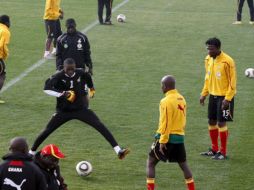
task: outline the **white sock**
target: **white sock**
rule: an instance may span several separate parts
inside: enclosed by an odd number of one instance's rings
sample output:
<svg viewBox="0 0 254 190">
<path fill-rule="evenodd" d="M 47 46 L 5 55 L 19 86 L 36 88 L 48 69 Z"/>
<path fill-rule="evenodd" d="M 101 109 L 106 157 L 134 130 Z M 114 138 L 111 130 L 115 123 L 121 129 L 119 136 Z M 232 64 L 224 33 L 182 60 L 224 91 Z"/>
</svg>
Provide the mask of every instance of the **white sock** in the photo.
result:
<svg viewBox="0 0 254 190">
<path fill-rule="evenodd" d="M 121 149 L 119 146 L 115 146 L 114 149 L 116 153 L 117 155 Z"/>
<path fill-rule="evenodd" d="M 29 150 L 29 154 L 33 155 L 33 157 L 36 153 L 36 151 Z"/>
<path fill-rule="evenodd" d="M 45 51 L 44 56 L 46 56 L 50 54 L 50 51 Z"/>
<path fill-rule="evenodd" d="M 56 48 L 54 47 L 52 51 L 52 53 L 56 53 Z"/>
</svg>

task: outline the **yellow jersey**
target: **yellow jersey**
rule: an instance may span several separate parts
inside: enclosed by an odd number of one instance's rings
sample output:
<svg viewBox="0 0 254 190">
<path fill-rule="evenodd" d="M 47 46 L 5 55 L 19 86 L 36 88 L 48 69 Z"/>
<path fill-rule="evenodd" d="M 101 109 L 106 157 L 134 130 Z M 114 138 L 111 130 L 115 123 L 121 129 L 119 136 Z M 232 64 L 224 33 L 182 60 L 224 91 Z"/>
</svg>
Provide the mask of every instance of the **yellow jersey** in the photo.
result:
<svg viewBox="0 0 254 190">
<path fill-rule="evenodd" d="M 9 50 L 7 46 L 8 45 L 10 41 L 10 37 L 11 35 L 8 27 L 5 25 L 1 23 L 0 24 L 0 59 L 1 59 L 5 60 L 8 56 L 9 54 Z"/>
<path fill-rule="evenodd" d="M 184 137 L 185 131 L 184 133 L 186 122 L 186 102 L 183 96 L 175 89 L 171 90 L 166 93 L 164 98 L 160 101 L 160 111 L 159 126 L 157 132 L 160 136 L 159 143 L 163 143 L 164 144 L 169 142 L 169 136 L 173 134 L 176 135 L 183 135 Z"/>
<path fill-rule="evenodd" d="M 206 96 L 209 94 L 216 96 L 225 96 L 225 99 L 229 101 L 233 98 L 236 93 L 236 70 L 234 61 L 230 56 L 225 53 L 221 51 L 220 55 L 218 55 L 215 59 L 211 57 L 208 55 L 205 59 L 205 66 L 206 72 L 204 85 L 201 94 L 202 96 Z"/>
<path fill-rule="evenodd" d="M 61 0 L 46 0 L 45 10 L 44 15 L 44 20 L 55 20 L 59 19 L 61 13 L 59 12 L 61 11 L 60 6 Z"/>
</svg>

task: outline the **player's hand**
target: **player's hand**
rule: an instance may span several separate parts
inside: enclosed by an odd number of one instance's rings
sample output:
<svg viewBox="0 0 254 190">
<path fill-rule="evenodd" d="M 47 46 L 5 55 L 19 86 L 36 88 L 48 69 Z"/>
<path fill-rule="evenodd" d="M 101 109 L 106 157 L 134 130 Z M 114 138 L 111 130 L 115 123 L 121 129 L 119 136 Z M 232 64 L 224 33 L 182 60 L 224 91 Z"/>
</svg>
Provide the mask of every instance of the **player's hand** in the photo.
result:
<svg viewBox="0 0 254 190">
<path fill-rule="evenodd" d="M 223 110 L 227 110 L 229 107 L 230 102 L 228 100 L 224 99 L 222 102 L 222 106 L 221 109 Z"/>
<path fill-rule="evenodd" d="M 90 88 L 89 91 L 89 98 L 93 98 L 95 94 L 95 89 L 94 88 Z"/>
<path fill-rule="evenodd" d="M 161 143 L 160 145 L 160 149 L 158 150 L 163 154 L 161 155 L 165 155 L 163 149 L 166 150 L 167 150 L 166 144 Z"/>
<path fill-rule="evenodd" d="M 65 98 L 72 103 L 72 101 L 73 103 L 76 97 L 74 91 L 65 91 L 64 94 Z"/>
<path fill-rule="evenodd" d="M 205 102 L 206 96 L 200 96 L 200 100 L 199 100 L 201 105 L 204 106 Z"/>
<path fill-rule="evenodd" d="M 64 12 L 61 10 L 59 10 L 60 15 L 59 18 L 59 19 L 63 19 L 64 17 Z"/>
</svg>

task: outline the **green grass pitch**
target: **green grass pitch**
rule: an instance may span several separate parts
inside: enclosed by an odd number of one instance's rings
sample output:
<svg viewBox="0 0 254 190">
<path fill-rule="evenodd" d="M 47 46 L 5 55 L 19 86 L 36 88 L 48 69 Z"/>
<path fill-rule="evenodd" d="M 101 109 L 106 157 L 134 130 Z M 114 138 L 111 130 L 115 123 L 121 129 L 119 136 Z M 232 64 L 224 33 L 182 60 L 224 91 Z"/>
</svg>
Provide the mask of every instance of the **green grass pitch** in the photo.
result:
<svg viewBox="0 0 254 190">
<path fill-rule="evenodd" d="M 188 105 L 188 119 L 186 131 L 186 146 L 189 164 L 192 170 L 196 184 L 197 190 L 253 190 L 253 176 L 254 154 L 253 103 L 254 81 L 244 76 L 244 70 L 249 67 L 253 67 L 253 56 L 254 28 L 248 24 L 249 16 L 247 4 L 243 8 L 243 24 L 239 26 L 231 25 L 235 18 L 236 1 L 206 0 L 131 0 L 113 13 L 113 26 L 103 26 L 97 25 L 87 32 L 91 45 L 94 68 L 94 79 L 96 87 L 96 96 L 91 102 L 91 107 L 114 134 L 120 145 L 131 148 L 131 154 L 123 161 L 118 160 L 115 154 L 107 142 L 92 128 L 78 121 L 71 121 L 60 128 L 47 139 L 43 144 L 56 143 L 68 157 L 61 161 L 62 173 L 71 190 L 138 190 L 145 189 L 145 169 L 147 154 L 153 139 L 154 132 L 157 128 L 158 116 L 158 103 L 163 96 L 160 90 L 160 78 L 166 74 L 173 74 L 177 80 L 177 88 L 186 98 Z M 222 42 L 222 49 L 234 58 L 237 64 L 238 84 L 238 90 L 235 102 L 235 121 L 229 124 L 229 130 L 230 134 L 228 146 L 229 160 L 220 162 L 201 157 L 198 153 L 205 150 L 209 147 L 206 113 L 208 108 L 199 106 L 199 94 L 203 84 L 204 72 L 204 66 L 203 61 L 206 54 L 204 42 L 210 37 L 218 36 Z M 42 89 L 46 78 L 55 72 L 55 61 L 48 61 L 6 91 L 0 96 L 6 100 L 6 104 L 0 106 L 0 155 L 5 154 L 8 150 L 8 141 L 15 136 L 25 136 L 31 145 L 37 135 L 45 126 L 55 109 L 55 99 L 43 93 Z M 44 23 L 42 19 L 45 0 L 0 0 L 0 14 L 10 14 L 12 23 L 11 32 L 10 56 L 7 62 L 7 82 L 19 75 L 43 57 L 45 37 Z M 65 13 L 65 18 L 73 17 L 77 20 L 78 29 L 82 30 L 97 19 L 97 0 L 92 0 L 62 0 L 62 6 Z M 159 164 L 157 168 L 157 177 L 156 181 L 158 190 L 185 190 L 185 186 L 182 173 L 176 164 Z M 89 160 L 95 169 L 88 178 L 81 178 L 76 174 L 75 165 L 82 160 Z M 127 15 L 127 23 L 116 23 L 116 16 L 121 13 Z M 115 0 L 114 7 L 123 1 Z"/>
</svg>

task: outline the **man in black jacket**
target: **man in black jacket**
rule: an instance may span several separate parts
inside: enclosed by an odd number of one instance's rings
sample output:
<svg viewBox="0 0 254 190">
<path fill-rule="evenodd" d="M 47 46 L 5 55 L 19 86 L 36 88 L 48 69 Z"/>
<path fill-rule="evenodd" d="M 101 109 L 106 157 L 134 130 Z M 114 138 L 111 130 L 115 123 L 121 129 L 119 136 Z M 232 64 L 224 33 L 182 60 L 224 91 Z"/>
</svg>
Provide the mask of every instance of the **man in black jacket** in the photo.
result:
<svg viewBox="0 0 254 190">
<path fill-rule="evenodd" d="M 90 45 L 87 36 L 80 32 L 76 30 L 76 23 L 74 19 L 71 18 L 66 20 L 66 24 L 67 32 L 63 34 L 59 37 L 57 41 L 56 60 L 56 69 L 59 70 L 63 69 L 63 63 L 65 59 L 70 58 L 74 59 L 76 64 L 76 68 L 81 68 L 87 70 L 91 75 L 92 73 L 92 69 L 93 67 L 91 57 Z"/>
<path fill-rule="evenodd" d="M 49 144 L 42 148 L 42 150 L 36 153 L 34 157 L 34 163 L 40 168 L 46 179 L 47 185 L 47 190 L 67 190 L 67 186 L 64 182 L 64 180 L 60 173 L 60 168 L 58 164 L 59 163 L 59 159 L 61 159 L 65 157 L 64 155 L 57 146 L 53 144 Z"/>
<path fill-rule="evenodd" d="M 87 86 L 90 90 L 90 97 L 94 96 L 95 91 L 92 79 L 89 73 L 85 72 L 81 69 L 76 69 L 75 61 L 71 58 L 67 58 L 64 62 L 64 69 L 58 72 L 47 80 L 45 84 L 44 92 L 49 95 L 57 97 L 56 113 L 54 113 L 51 119 L 44 130 L 42 132 L 36 139 L 31 149 L 30 153 L 34 154 L 36 150 L 39 146 L 48 136 L 65 123 L 73 119 L 77 119 L 91 126 L 97 130 L 111 145 L 117 154 L 119 159 L 123 159 L 129 152 L 129 150 L 120 148 L 120 147 L 111 133 L 92 110 L 88 108 L 87 95 Z"/>
<path fill-rule="evenodd" d="M 32 162 L 32 158 L 28 153 L 28 147 L 27 143 L 25 139 L 20 137 L 15 137 L 17 138 L 12 139 L 10 143 L 10 148 L 8 149 L 12 152 L 3 157 L 4 162 L 0 166 L 0 190 L 13 190 L 14 188 L 18 190 L 47 190 L 45 178 L 37 166 Z"/>
</svg>

